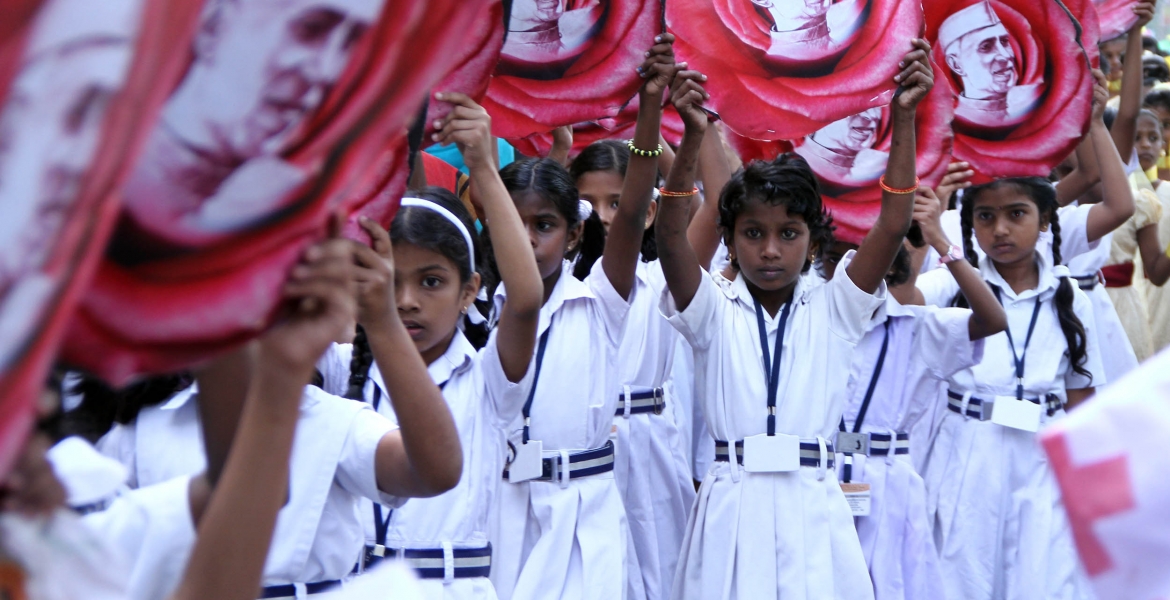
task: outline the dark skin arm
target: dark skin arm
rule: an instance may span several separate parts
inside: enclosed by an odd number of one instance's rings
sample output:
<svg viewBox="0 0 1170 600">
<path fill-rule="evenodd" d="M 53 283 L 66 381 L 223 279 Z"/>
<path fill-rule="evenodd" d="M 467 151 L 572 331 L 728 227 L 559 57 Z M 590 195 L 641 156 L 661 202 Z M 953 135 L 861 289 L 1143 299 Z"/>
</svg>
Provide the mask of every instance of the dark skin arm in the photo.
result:
<svg viewBox="0 0 1170 600">
<path fill-rule="evenodd" d="M 900 87 L 891 106 L 893 125 L 891 149 L 884 178 L 886 185 L 898 189 L 914 188 L 917 184 L 916 169 L 916 139 L 915 122 L 917 105 L 933 88 L 933 73 L 929 60 L 930 46 L 925 40 L 917 39 L 912 42 L 913 49 L 904 57 L 901 65 L 903 69 L 894 79 Z M 862 243 L 846 270 L 847 275 L 859 289 L 872 294 L 878 289 L 896 256 L 912 220 L 914 203 L 914 194 L 894 194 L 883 190 L 881 211 L 873 227 Z"/>
<path fill-rule="evenodd" d="M 658 172 L 657 157 L 644 157 L 631 153 L 616 213 L 610 225 L 603 256 L 601 260 L 604 271 L 615 290 L 624 298 L 629 299 L 635 283 L 636 273 L 647 216 Z M 673 76 L 675 68 L 672 46 L 675 36 L 665 33 L 659 35 L 639 71 L 645 81 L 640 91 L 639 111 L 633 143 L 636 148 L 652 151 L 658 147 L 660 133 L 662 94 Z"/>
<path fill-rule="evenodd" d="M 1067 401 L 1066 410 L 1071 410 L 1078 406 L 1090 397 L 1095 393 L 1095 388 L 1089 387 L 1091 388 L 1075 389 L 1070 389 L 1066 390 L 1067 396 Z"/>
<path fill-rule="evenodd" d="M 1007 326 L 1005 311 L 979 272 L 967 260 L 955 260 L 946 264 L 948 269 L 958 284 L 961 291 L 968 300 L 972 313 L 968 322 L 969 340 L 976 340 L 985 338 L 1005 330 Z M 926 242 L 938 252 L 940 256 L 945 256 L 952 245 L 942 229 L 940 220 L 941 214 L 941 203 L 930 188 L 919 188 L 915 201 L 913 220 L 919 224 Z"/>
<path fill-rule="evenodd" d="M 1141 36 L 1142 28 L 1153 19 L 1155 0 L 1143 0 L 1132 8 L 1138 15 L 1138 20 L 1128 33 L 1124 61 L 1120 97 L 1120 102 L 1111 132 L 1113 141 L 1119 154 L 1128 163 L 1133 152 L 1137 116 L 1141 108 L 1143 75 L 1142 60 L 1142 45 Z"/>
<path fill-rule="evenodd" d="M 1147 279 L 1156 286 L 1163 286 L 1170 278 L 1170 258 L 1165 254 L 1163 246 L 1158 237 L 1158 227 L 1155 223 L 1138 230 L 1137 237 L 1142 259 L 1144 272 Z"/>
<path fill-rule="evenodd" d="M 692 300 L 700 285 L 703 272 L 700 262 L 688 238 L 688 230 L 692 197 L 688 196 L 676 197 L 662 196 L 660 201 L 655 235 L 659 257 L 667 284 L 678 310 L 685 310 Z M 702 105 L 709 97 L 701 84 L 707 80 L 706 76 L 696 71 L 682 70 L 676 74 L 672 87 L 672 101 L 684 122 L 685 130 L 673 166 L 666 179 L 665 190 L 675 192 L 689 192 L 693 190 L 699 153 L 708 125 L 706 113 L 702 109 Z M 678 65 L 685 69 L 685 63 Z"/>
<path fill-rule="evenodd" d="M 718 225 L 718 199 L 721 191 L 732 175 L 718 127 L 708 126 L 700 147 L 698 160 L 701 179 L 704 185 L 705 197 L 698 207 L 687 231 L 687 237 L 701 265 L 709 265 L 718 249 L 721 241 Z"/>
<path fill-rule="evenodd" d="M 283 295 L 296 306 L 287 319 L 278 324 L 241 355 L 249 370 L 245 387 L 245 399 L 230 452 L 199 526 L 199 535 L 181 581 L 171 600 L 201 600 L 207 598 L 247 600 L 257 597 L 275 523 L 288 489 L 288 467 L 303 389 L 310 381 L 317 358 L 354 318 L 354 301 L 351 287 L 350 254 L 347 242 L 337 239 L 311 248 L 285 284 Z"/>
</svg>

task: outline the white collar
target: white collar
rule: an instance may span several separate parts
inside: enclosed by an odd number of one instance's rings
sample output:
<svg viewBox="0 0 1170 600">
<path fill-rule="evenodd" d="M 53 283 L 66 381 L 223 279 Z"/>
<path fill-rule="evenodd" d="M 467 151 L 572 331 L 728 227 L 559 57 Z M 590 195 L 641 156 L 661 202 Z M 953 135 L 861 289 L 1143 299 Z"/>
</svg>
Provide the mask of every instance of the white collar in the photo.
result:
<svg viewBox="0 0 1170 600">
<path fill-rule="evenodd" d="M 573 275 L 572 265 L 569 261 L 563 260 L 560 275 L 548 299 L 541 308 L 538 335 L 548 328 L 553 315 L 568 301 L 586 298 L 597 298 L 590 287 Z M 506 292 L 505 285 L 501 282 L 494 293 L 494 307 L 498 316 L 506 299 Z M 601 268 L 599 260 L 593 268 Z"/>
<path fill-rule="evenodd" d="M 1055 290 L 1060 283 L 1053 273 L 1053 268 L 1050 256 L 1043 252 L 1035 252 L 1034 256 L 1039 270 L 1038 284 L 1035 288 L 1027 290 L 1017 294 L 996 269 L 992 260 L 986 255 L 980 260 L 979 269 L 982 276 L 987 283 L 1000 289 L 1002 295 L 1013 300 L 1019 300 L 1039 297 L 1042 301 L 1055 294 Z"/>
<path fill-rule="evenodd" d="M 469 368 L 476 353 L 475 349 L 465 336 L 462 331 L 456 330 L 445 353 L 427 367 L 429 374 L 436 385 L 440 385 L 448 381 L 456 374 Z"/>
</svg>

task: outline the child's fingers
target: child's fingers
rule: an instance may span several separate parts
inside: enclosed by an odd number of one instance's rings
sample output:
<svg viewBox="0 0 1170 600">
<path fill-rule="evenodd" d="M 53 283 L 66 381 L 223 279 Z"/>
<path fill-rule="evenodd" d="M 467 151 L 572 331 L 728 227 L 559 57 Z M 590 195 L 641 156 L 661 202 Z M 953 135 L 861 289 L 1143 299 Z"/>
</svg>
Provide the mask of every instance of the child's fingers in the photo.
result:
<svg viewBox="0 0 1170 600">
<path fill-rule="evenodd" d="M 958 172 L 965 171 L 969 168 L 969 163 L 962 161 L 956 161 L 948 164 L 947 169 L 947 175 Z"/>
<path fill-rule="evenodd" d="M 359 224 L 371 239 L 371 246 L 375 252 L 381 256 L 385 255 L 386 251 L 390 248 L 391 242 L 388 231 L 375 221 L 367 217 L 363 216 L 359 218 Z"/>
<path fill-rule="evenodd" d="M 479 106 L 470 97 L 465 94 L 458 92 L 439 92 L 434 95 L 436 100 L 456 105 L 472 107 L 473 106 Z"/>
<path fill-rule="evenodd" d="M 924 75 L 927 73 L 927 69 L 925 65 L 917 60 L 908 64 L 908 66 L 895 76 L 895 81 L 901 82 L 906 81 L 914 75 Z"/>
</svg>

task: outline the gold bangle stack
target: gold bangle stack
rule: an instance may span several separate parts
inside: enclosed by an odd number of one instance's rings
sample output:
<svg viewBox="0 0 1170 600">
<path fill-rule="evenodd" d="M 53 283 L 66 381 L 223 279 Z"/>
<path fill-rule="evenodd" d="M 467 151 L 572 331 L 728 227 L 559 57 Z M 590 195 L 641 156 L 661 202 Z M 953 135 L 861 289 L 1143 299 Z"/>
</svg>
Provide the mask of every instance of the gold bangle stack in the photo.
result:
<svg viewBox="0 0 1170 600">
<path fill-rule="evenodd" d="M 659 188 L 659 193 L 664 197 L 672 197 L 677 198 L 695 196 L 700 192 L 697 186 L 690 191 L 686 192 L 669 191 L 664 188 Z"/>
</svg>

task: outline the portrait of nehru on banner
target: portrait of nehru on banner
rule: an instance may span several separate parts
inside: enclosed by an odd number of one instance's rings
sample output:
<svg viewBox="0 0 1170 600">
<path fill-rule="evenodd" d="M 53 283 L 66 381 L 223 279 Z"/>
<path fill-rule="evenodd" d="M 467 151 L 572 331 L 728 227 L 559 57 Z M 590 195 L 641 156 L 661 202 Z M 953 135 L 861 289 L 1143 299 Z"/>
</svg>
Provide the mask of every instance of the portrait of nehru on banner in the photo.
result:
<svg viewBox="0 0 1170 600">
<path fill-rule="evenodd" d="M 546 69 L 553 65 L 565 68 L 586 49 L 588 41 L 597 35 L 603 25 L 608 0 L 513 0 L 506 39 L 502 52 L 501 61 L 518 68 L 526 64 Z"/>
<path fill-rule="evenodd" d="M 1022 123 L 1040 103 L 1046 90 L 1042 83 L 1019 85 L 1021 67 L 1019 63 L 1017 44 L 988 1 L 982 1 L 956 12 L 948 17 L 939 27 L 937 45 L 942 49 L 946 64 L 958 85 L 955 115 L 958 128 L 966 125 L 976 130 L 994 132 L 1012 128 Z"/>
</svg>

